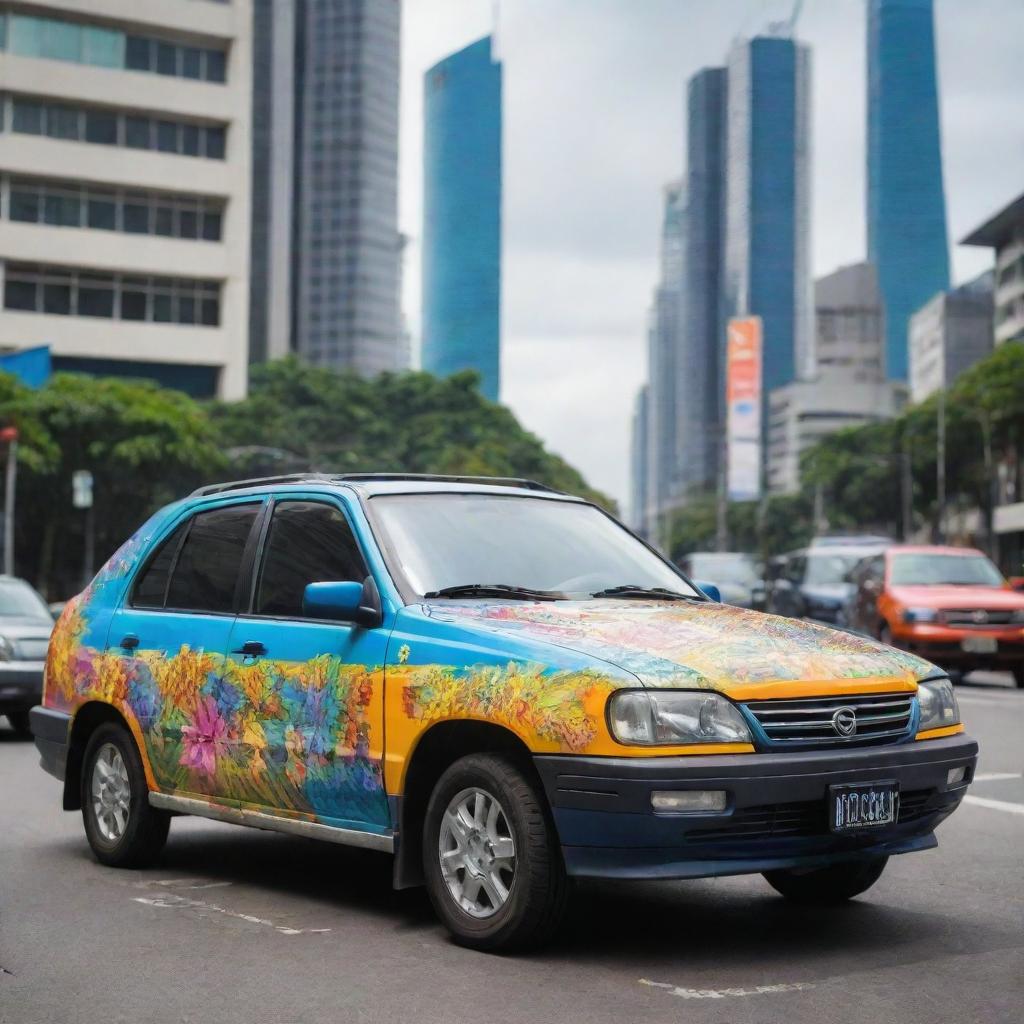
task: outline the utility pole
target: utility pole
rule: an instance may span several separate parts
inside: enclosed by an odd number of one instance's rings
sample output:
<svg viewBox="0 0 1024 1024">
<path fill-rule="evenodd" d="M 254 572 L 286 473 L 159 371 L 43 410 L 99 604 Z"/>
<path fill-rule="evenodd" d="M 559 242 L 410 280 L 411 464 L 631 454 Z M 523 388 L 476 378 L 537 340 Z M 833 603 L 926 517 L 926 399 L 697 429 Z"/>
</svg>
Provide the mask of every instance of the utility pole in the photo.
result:
<svg viewBox="0 0 1024 1024">
<path fill-rule="evenodd" d="M 901 439 L 901 493 L 902 515 L 902 540 L 906 543 L 911 540 L 912 524 L 912 467 L 909 431 L 904 429 Z"/>
<path fill-rule="evenodd" d="M 87 587 L 94 574 L 94 552 L 95 548 L 94 525 L 93 474 L 88 470 L 77 470 L 72 475 L 73 508 L 85 510 L 83 570 L 83 587 Z"/>
<path fill-rule="evenodd" d="M 938 398 L 937 421 L 936 485 L 937 489 L 937 538 L 939 543 L 946 544 L 945 512 L 946 506 L 946 395 L 944 387 L 939 390 Z"/>
<path fill-rule="evenodd" d="M 15 518 L 18 433 L 17 427 L 8 426 L 0 430 L 0 441 L 6 441 L 8 445 L 5 480 L 3 542 L 4 574 L 14 575 L 14 528 Z"/>
<path fill-rule="evenodd" d="M 716 550 L 720 552 L 727 551 L 729 543 L 728 534 L 728 498 L 727 467 L 728 449 L 725 425 L 719 424 L 719 452 L 717 482 L 716 523 Z"/>
</svg>

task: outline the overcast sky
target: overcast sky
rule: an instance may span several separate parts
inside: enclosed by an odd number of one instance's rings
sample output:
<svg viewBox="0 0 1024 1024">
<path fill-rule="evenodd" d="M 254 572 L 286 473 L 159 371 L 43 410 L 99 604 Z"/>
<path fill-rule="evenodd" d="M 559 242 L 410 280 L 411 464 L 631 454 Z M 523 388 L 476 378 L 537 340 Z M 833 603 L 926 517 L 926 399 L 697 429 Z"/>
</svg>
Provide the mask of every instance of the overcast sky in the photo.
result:
<svg viewBox="0 0 1024 1024">
<path fill-rule="evenodd" d="M 646 375 L 645 327 L 655 280 L 662 185 L 683 173 L 683 95 L 686 80 L 701 67 L 721 64 L 732 39 L 755 34 L 790 11 L 792 0 L 503 0 L 497 20 L 505 89 L 502 397 L 525 426 L 584 473 L 588 481 L 627 505 L 630 420 L 634 394 Z M 1024 0 L 936 0 L 942 134 L 948 215 L 952 239 L 958 239 L 1024 188 L 1024 73 L 1021 69 Z M 813 251 L 816 276 L 865 257 L 864 192 L 865 101 L 864 0 L 807 0 L 795 34 L 813 49 Z M 420 316 L 422 78 L 431 64 L 492 30 L 496 20 L 492 0 L 404 0 L 400 201 L 402 230 L 409 236 L 404 304 L 417 344 Z M 953 246 L 953 273 L 958 283 L 991 266 L 991 252 Z"/>
</svg>

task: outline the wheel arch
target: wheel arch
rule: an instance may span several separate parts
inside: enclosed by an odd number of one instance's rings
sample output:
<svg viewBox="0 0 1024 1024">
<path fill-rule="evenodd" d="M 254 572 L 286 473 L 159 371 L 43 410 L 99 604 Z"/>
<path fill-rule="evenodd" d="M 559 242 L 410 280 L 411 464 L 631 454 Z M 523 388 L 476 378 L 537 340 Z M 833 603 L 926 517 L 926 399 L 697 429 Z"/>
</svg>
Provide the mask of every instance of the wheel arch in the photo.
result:
<svg viewBox="0 0 1024 1024">
<path fill-rule="evenodd" d="M 156 789 L 138 725 L 133 718 L 122 713 L 117 707 L 104 701 L 92 700 L 81 705 L 75 713 L 70 730 L 63 793 L 63 809 L 67 811 L 81 810 L 81 780 L 84 757 L 90 737 L 103 724 L 115 724 L 124 727 L 132 736 L 140 756 L 148 785 L 151 790 Z"/>
<path fill-rule="evenodd" d="M 512 758 L 535 780 L 538 793 L 543 797 L 543 790 L 534 768 L 530 750 L 522 739 L 509 729 L 497 724 L 473 720 L 438 722 L 422 734 L 411 754 L 404 774 L 405 784 L 403 792 L 397 797 L 398 840 L 395 853 L 393 882 L 396 890 L 424 884 L 422 865 L 422 831 L 428 801 L 438 779 L 449 766 L 464 756 L 475 753 L 502 753 Z"/>
</svg>

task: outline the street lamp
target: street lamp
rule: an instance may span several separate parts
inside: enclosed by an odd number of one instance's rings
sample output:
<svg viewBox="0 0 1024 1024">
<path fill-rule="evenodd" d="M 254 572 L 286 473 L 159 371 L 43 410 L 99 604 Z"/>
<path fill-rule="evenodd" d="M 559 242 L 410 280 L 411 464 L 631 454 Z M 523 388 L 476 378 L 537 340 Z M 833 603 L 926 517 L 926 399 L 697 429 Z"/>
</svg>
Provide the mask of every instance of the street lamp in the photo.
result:
<svg viewBox="0 0 1024 1024">
<path fill-rule="evenodd" d="M 3 541 L 4 573 L 8 575 L 14 575 L 14 527 L 16 488 L 18 429 L 10 425 L 0 429 L 0 441 L 8 444 L 5 480 Z"/>
</svg>

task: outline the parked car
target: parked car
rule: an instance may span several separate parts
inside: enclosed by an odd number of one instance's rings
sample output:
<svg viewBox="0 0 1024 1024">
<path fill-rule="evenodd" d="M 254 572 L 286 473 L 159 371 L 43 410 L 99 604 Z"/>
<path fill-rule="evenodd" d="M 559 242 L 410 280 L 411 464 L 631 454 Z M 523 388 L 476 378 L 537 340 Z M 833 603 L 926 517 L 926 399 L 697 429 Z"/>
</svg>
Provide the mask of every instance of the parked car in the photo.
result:
<svg viewBox="0 0 1024 1024">
<path fill-rule="evenodd" d="M 26 737 L 30 736 L 29 712 L 41 700 L 44 660 L 54 621 L 41 597 L 30 584 L 20 578 L 2 575 L 0 579 L 0 715 L 5 715 L 15 732 Z"/>
<path fill-rule="evenodd" d="M 795 618 L 806 618 L 837 625 L 846 625 L 846 609 L 854 588 L 848 574 L 865 556 L 882 549 L 878 543 L 836 544 L 817 541 L 807 548 L 791 552 L 775 560 L 770 569 L 767 604 L 768 611 Z"/>
<path fill-rule="evenodd" d="M 692 552 L 683 558 L 681 566 L 685 574 L 692 580 L 712 580 L 718 589 L 722 602 L 748 608 L 764 608 L 763 574 L 759 571 L 757 562 L 752 555 L 741 552 Z"/>
<path fill-rule="evenodd" d="M 828 903 L 861 894 L 879 877 L 889 856 L 934 847 L 934 828 L 957 807 L 972 777 L 978 745 L 964 735 L 952 686 L 934 666 L 916 656 L 813 624 L 785 621 L 715 602 L 597 506 L 526 481 L 360 476 L 245 481 L 207 487 L 155 514 L 66 608 L 49 647 L 43 705 L 31 714 L 43 766 L 63 781 L 63 808 L 79 809 L 96 859 L 110 866 L 148 865 L 160 854 L 173 814 L 191 814 L 393 853 L 395 886 L 426 884 L 434 909 L 459 942 L 482 950 L 538 944 L 555 927 L 566 903 L 568 877 L 679 878 L 759 872 L 787 897 Z"/>
<path fill-rule="evenodd" d="M 1012 671 L 1018 687 L 1024 687 L 1024 595 L 1012 589 L 985 553 L 975 549 L 937 546 L 895 546 L 863 562 L 854 573 L 856 592 L 851 608 L 851 625 L 888 643 L 924 656 L 948 669 L 965 673 L 982 668 Z"/>
</svg>

